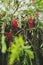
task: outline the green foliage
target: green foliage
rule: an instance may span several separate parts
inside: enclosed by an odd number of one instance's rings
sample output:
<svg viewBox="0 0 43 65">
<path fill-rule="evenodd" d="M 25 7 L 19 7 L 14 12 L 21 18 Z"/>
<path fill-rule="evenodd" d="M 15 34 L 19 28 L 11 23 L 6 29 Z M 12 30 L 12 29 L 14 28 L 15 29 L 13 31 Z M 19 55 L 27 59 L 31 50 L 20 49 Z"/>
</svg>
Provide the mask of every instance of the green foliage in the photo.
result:
<svg viewBox="0 0 43 65">
<path fill-rule="evenodd" d="M 12 65 L 16 59 L 20 60 L 19 57 L 21 53 L 23 50 L 23 48 L 25 52 L 26 52 L 30 59 L 34 59 L 34 55 L 32 51 L 27 48 L 29 47 L 24 46 L 24 42 L 25 42 L 20 34 L 19 37 L 15 37 L 15 43 L 17 44 L 12 43 L 12 45 L 10 49 L 9 47 L 9 52 L 11 52 L 11 54 L 9 56 L 9 64 L 7 65 Z"/>
<path fill-rule="evenodd" d="M 34 55 L 33 51 L 29 50 L 26 50 L 27 53 L 30 59 L 34 59 Z"/>
<path fill-rule="evenodd" d="M 13 43 L 11 47 L 12 48 L 8 48 L 11 50 L 9 50 L 11 53 L 9 57 L 10 57 L 9 61 L 9 65 L 14 63 L 15 59 L 18 59 L 21 51 L 22 49 L 22 44 L 24 44 L 24 39 L 23 41 L 22 36 L 18 36 L 20 37 L 15 37 L 15 42 L 16 44 Z"/>
</svg>

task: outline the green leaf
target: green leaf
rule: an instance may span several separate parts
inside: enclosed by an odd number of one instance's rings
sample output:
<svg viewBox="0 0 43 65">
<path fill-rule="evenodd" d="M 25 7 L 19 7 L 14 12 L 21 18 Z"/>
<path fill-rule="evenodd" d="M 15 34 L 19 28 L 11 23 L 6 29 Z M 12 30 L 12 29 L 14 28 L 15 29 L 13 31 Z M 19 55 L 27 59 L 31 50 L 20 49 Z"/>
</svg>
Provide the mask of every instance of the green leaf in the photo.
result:
<svg viewBox="0 0 43 65">
<path fill-rule="evenodd" d="M 1 39 L 2 47 L 2 51 L 1 49 L 2 53 L 5 53 L 7 49 L 5 41 L 5 37 L 3 35 L 2 37 L 2 41 Z"/>
<path fill-rule="evenodd" d="M 33 51 L 29 50 L 26 50 L 27 54 L 28 54 L 29 58 L 34 59 L 34 55 Z"/>
<path fill-rule="evenodd" d="M 23 38 L 20 34 L 19 37 L 15 37 L 15 40 L 16 44 L 21 45 L 25 44 L 24 43 L 24 42 Z"/>
</svg>

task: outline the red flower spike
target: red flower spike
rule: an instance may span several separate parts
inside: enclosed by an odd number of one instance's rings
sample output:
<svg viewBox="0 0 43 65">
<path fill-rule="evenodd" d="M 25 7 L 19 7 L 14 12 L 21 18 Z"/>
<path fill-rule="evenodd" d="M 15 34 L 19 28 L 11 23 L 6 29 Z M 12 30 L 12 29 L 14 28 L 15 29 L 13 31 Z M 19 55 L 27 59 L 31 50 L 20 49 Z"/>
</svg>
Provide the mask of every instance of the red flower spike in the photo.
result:
<svg viewBox="0 0 43 65">
<path fill-rule="evenodd" d="M 12 33 L 10 32 L 7 33 L 7 38 L 11 39 L 12 37 Z"/>
<path fill-rule="evenodd" d="M 29 29 L 34 28 L 34 23 L 29 23 L 28 26 Z"/>
<path fill-rule="evenodd" d="M 18 27 L 18 23 L 16 19 L 15 18 L 12 22 L 12 26 L 14 30 L 15 29 Z"/>
<path fill-rule="evenodd" d="M 28 28 L 30 29 L 34 27 L 35 25 L 35 20 L 31 17 L 29 17 L 28 22 Z"/>
</svg>

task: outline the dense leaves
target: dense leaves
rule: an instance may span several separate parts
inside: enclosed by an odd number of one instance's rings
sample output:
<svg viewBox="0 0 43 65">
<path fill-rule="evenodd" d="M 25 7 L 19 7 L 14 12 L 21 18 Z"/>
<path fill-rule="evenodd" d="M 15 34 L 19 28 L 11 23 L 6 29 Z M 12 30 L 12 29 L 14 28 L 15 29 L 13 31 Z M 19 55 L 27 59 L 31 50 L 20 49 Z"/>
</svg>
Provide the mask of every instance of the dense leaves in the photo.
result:
<svg viewBox="0 0 43 65">
<path fill-rule="evenodd" d="M 24 50 L 26 52 L 30 59 L 34 59 L 34 55 L 32 51 L 26 48 L 28 47 L 24 46 L 25 41 L 23 39 L 21 35 L 18 36 L 20 37 L 15 37 L 15 43 L 17 44 L 12 43 L 12 45 L 10 49 L 9 47 L 9 52 L 11 52 L 10 56 L 8 57 L 10 57 L 9 60 L 9 65 L 12 65 L 14 63 L 15 59 L 21 60 L 18 58 L 20 57 L 20 53 Z"/>
<path fill-rule="evenodd" d="M 8 1 L 4 0 L 0 0 L 0 53 L 3 55 L 2 60 L 3 58 L 2 63 L 3 65 L 7 65 L 5 64 L 9 65 L 14 65 L 12 64 L 16 65 L 15 63 L 17 60 L 17 65 L 42 65 L 43 63 L 42 62 L 43 58 L 42 60 L 43 56 L 43 0 L 6 0 Z M 5 63 L 3 63 L 5 59 L 4 56 L 5 54 L 7 58 L 6 62 L 8 63 L 3 64 Z"/>
</svg>

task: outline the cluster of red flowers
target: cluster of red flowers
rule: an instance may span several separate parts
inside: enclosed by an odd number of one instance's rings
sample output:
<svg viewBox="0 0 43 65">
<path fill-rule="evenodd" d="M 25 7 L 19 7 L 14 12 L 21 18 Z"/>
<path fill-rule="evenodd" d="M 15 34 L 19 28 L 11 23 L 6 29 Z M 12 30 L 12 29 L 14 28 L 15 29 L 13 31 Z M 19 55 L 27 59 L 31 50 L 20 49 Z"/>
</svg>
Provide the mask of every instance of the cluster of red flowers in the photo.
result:
<svg viewBox="0 0 43 65">
<path fill-rule="evenodd" d="M 35 24 L 35 17 L 34 19 L 31 15 L 28 19 L 28 28 L 30 29 L 34 28 Z M 18 28 L 18 21 L 15 19 L 13 19 L 11 24 L 14 31 L 15 30 Z M 10 32 L 7 33 L 7 38 L 10 38 L 8 39 L 12 38 L 12 33 Z M 37 11 L 35 14 L 36 17 L 39 17 L 39 15 Z"/>
<path fill-rule="evenodd" d="M 14 30 L 18 27 L 18 23 L 16 19 L 13 19 L 11 24 Z M 7 33 L 7 38 L 10 39 L 12 38 L 12 33 L 10 32 Z"/>
<path fill-rule="evenodd" d="M 13 29 L 16 29 L 18 27 L 18 23 L 16 19 L 13 19 L 12 21 L 12 25 Z"/>
</svg>

